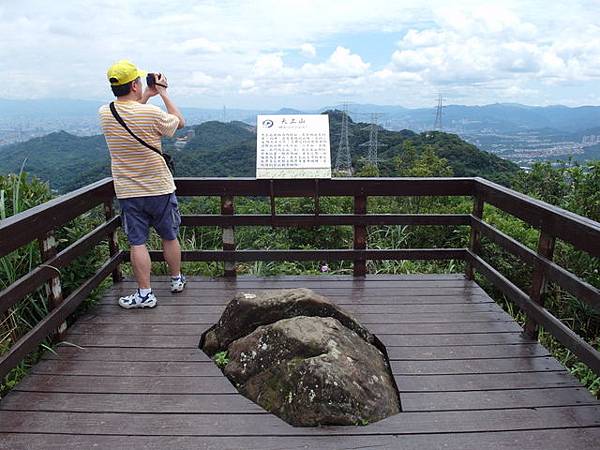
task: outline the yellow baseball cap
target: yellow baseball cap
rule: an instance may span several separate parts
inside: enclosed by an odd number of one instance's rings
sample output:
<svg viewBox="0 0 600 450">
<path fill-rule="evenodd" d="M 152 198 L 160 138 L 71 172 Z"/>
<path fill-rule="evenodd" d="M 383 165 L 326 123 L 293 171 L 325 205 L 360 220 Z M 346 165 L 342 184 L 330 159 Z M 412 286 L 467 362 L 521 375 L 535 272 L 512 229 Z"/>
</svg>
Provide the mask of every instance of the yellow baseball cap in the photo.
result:
<svg viewBox="0 0 600 450">
<path fill-rule="evenodd" d="M 107 71 L 107 76 L 111 86 L 118 86 L 126 84 L 134 80 L 139 77 L 146 77 L 146 72 L 139 70 L 134 64 L 127 60 L 120 60 L 113 64 Z"/>
</svg>

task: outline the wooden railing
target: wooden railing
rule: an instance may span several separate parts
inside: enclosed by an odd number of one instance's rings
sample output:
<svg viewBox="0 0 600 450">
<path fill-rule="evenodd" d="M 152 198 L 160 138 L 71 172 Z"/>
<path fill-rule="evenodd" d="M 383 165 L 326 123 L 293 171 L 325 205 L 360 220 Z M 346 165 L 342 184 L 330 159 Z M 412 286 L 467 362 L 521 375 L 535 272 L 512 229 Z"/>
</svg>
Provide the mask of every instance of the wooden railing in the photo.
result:
<svg viewBox="0 0 600 450">
<path fill-rule="evenodd" d="M 548 282 L 555 282 L 566 291 L 595 308 L 600 309 L 600 291 L 552 261 L 555 240 L 560 239 L 595 257 L 600 257 L 600 224 L 479 178 L 339 178 L 328 180 L 281 180 L 180 178 L 176 180 L 178 196 L 216 196 L 221 198 L 221 214 L 183 216 L 182 226 L 220 226 L 223 231 L 223 250 L 191 250 L 182 252 L 183 261 L 223 261 L 225 276 L 235 276 L 235 262 L 249 261 L 352 260 L 354 276 L 361 277 L 367 273 L 366 260 L 461 260 L 466 262 L 466 277 L 472 279 L 478 271 L 528 314 L 524 332 L 533 337 L 537 335 L 537 327 L 542 326 L 600 376 L 600 353 L 544 308 L 544 296 Z M 5 314 L 28 294 L 46 284 L 49 297 L 50 313 L 15 343 L 0 359 L 0 377 L 4 376 L 49 336 L 63 331 L 62 325 L 94 288 L 111 275 L 116 282 L 120 279 L 119 265 L 130 257 L 127 251 L 118 249 L 115 234 L 121 219 L 113 213 L 114 190 L 111 179 L 106 179 L 0 222 L 0 258 L 38 239 L 44 260 L 42 264 L 0 292 L 0 315 Z M 349 224 L 354 230 L 353 249 L 283 250 L 235 250 L 235 227 L 246 226 L 289 227 L 332 226 Z M 368 249 L 367 226 L 407 225 L 470 226 L 471 238 L 468 248 Z M 407 196 L 469 196 L 473 198 L 473 214 L 367 214 L 367 197 L 403 197 Z M 60 283 L 60 270 L 104 240 L 108 240 L 110 257 L 94 275 L 63 301 Z M 534 268 L 530 292 L 525 293 L 481 257 L 481 237 L 489 239 Z M 483 212 L 486 202 L 524 221 L 540 230 L 538 252 L 532 250 L 483 221 Z M 104 205 L 106 222 L 60 252 L 56 252 L 53 234 L 56 229 L 100 204 Z M 313 212 L 305 214 L 277 214 L 276 197 L 311 197 L 314 201 Z M 270 214 L 235 215 L 235 197 L 270 197 Z M 354 197 L 354 214 L 321 214 L 320 197 Z M 162 251 L 151 251 L 152 260 L 163 260 Z"/>
</svg>

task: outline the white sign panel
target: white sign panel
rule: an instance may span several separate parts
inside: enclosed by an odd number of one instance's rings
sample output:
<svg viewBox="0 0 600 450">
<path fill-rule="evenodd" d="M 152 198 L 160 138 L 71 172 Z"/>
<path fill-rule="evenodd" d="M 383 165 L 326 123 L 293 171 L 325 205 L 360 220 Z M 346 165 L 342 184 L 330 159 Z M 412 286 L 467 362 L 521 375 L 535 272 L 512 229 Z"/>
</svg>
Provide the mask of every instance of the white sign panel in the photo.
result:
<svg viewBox="0 0 600 450">
<path fill-rule="evenodd" d="M 328 115 L 316 114 L 312 115 L 257 115 L 257 178 L 331 178 L 331 165 Z"/>
</svg>

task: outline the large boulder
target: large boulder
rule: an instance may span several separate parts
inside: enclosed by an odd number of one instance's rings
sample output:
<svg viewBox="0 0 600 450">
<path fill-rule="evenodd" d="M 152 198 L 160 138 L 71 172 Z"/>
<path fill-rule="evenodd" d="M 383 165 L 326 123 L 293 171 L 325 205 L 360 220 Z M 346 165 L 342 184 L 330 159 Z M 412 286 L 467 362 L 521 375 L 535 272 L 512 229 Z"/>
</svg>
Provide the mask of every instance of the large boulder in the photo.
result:
<svg viewBox="0 0 600 450">
<path fill-rule="evenodd" d="M 346 312 L 323 297 L 308 289 L 296 289 L 265 291 L 253 293 L 240 293 L 228 304 L 218 323 L 209 329 L 203 336 L 201 346 L 206 353 L 211 356 L 218 352 L 226 350 L 233 341 L 250 333 L 260 326 L 276 322 L 276 321 L 301 315 L 307 316 L 332 317 L 338 320 L 346 327 L 354 331 L 369 342 L 374 342 L 373 335 Z"/>
<path fill-rule="evenodd" d="M 294 426 L 339 425 L 362 425 L 374 422 L 399 412 L 399 397 L 385 357 L 379 350 L 335 319 L 329 318 L 298 316 L 258 328 L 250 334 L 235 341 L 229 348 L 230 361 L 223 371 L 243 394 L 261 406 Z"/>
<path fill-rule="evenodd" d="M 240 392 L 260 405 L 295 426 L 338 425 L 365 425 L 400 412 L 400 400 L 383 346 L 380 341 L 350 315 L 321 296 L 307 289 L 239 293 L 228 305 L 219 322 L 202 335 L 200 346 L 210 357 L 221 351 L 214 359 L 224 365 L 223 371 Z"/>
</svg>

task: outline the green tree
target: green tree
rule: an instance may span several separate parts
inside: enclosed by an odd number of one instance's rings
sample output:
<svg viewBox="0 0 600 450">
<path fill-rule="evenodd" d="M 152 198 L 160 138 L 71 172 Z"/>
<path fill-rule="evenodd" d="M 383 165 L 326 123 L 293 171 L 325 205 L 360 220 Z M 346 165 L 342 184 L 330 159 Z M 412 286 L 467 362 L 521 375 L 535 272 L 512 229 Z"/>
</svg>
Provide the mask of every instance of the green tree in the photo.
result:
<svg viewBox="0 0 600 450">
<path fill-rule="evenodd" d="M 563 163 L 558 167 L 554 168 L 550 162 L 541 162 L 539 163 L 534 163 L 530 172 L 521 171 L 515 177 L 513 184 L 514 188 L 529 195 L 555 205 L 560 206 L 571 188 L 570 183 L 570 177 L 568 177 L 568 166 Z"/>
<path fill-rule="evenodd" d="M 402 153 L 394 158 L 395 167 L 397 172 L 397 176 L 409 176 L 408 173 L 414 166 L 415 162 L 417 159 L 417 153 L 415 147 L 411 141 L 407 140 L 402 143 Z"/>
<path fill-rule="evenodd" d="M 600 160 L 587 163 L 583 168 L 578 166 L 570 169 L 569 173 L 572 185 L 572 193 L 567 198 L 568 202 L 564 207 L 596 221 L 600 221 Z"/>
<path fill-rule="evenodd" d="M 426 145 L 421 154 L 414 162 L 413 166 L 406 170 L 406 175 L 414 177 L 450 177 L 453 175 L 453 171 L 447 160 L 438 156 L 433 146 Z"/>
<path fill-rule="evenodd" d="M 365 163 L 359 171 L 357 171 L 355 175 L 359 177 L 379 177 L 379 170 L 377 166 L 369 162 L 365 162 Z"/>
</svg>

